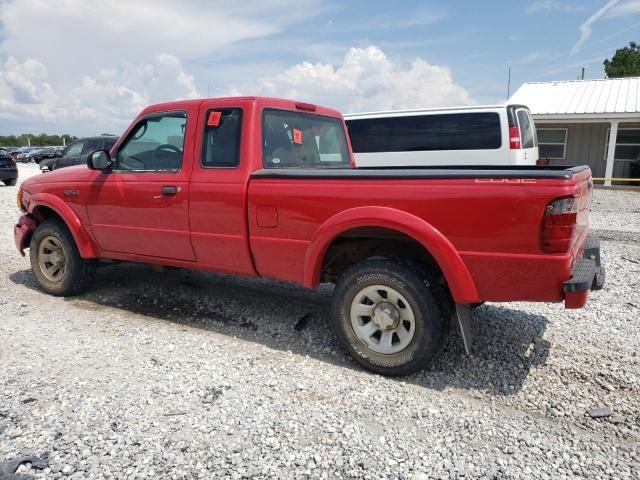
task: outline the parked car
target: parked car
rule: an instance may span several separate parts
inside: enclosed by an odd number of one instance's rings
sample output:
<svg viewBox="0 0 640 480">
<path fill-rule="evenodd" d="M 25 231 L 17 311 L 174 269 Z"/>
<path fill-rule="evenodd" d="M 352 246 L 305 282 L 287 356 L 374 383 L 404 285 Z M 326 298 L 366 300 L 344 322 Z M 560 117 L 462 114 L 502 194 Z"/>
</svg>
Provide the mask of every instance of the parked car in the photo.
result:
<svg viewBox="0 0 640 480">
<path fill-rule="evenodd" d="M 247 97 L 180 101 L 146 107 L 112 149 L 92 152 L 86 166 L 58 170 L 26 180 L 18 192 L 18 203 L 24 212 L 14 229 L 15 243 L 22 254 L 29 247 L 31 266 L 38 285 L 49 294 L 68 296 L 89 287 L 98 258 L 223 272 L 296 282 L 312 289 L 322 282 L 335 283 L 331 321 L 344 348 L 364 367 L 385 375 L 403 375 L 422 369 L 444 345 L 451 317 L 457 318 L 467 351 L 471 343 L 471 305 L 483 301 L 529 301 L 564 302 L 565 308 L 583 308 L 592 289 L 603 288 L 604 275 L 597 238 L 589 235 L 590 209 L 593 184 L 589 167 L 364 169 L 353 168 L 344 122 L 338 111 L 309 104 L 269 98 Z"/>
<path fill-rule="evenodd" d="M 33 151 L 29 155 L 34 161 L 40 163 L 42 160 L 55 158 L 61 156 L 62 152 L 54 147 L 47 147 L 40 150 Z"/>
<path fill-rule="evenodd" d="M 25 157 L 24 158 L 25 163 L 32 163 L 37 162 L 37 158 L 40 153 L 45 149 L 42 148 L 37 148 L 27 153 Z"/>
<path fill-rule="evenodd" d="M 23 147 L 20 149 L 20 153 L 16 156 L 16 161 L 19 162 L 25 163 L 29 161 L 29 154 L 34 151 L 39 149 L 42 147 Z"/>
<path fill-rule="evenodd" d="M 6 150 L 0 148 L 0 180 L 7 186 L 15 186 L 17 182 L 18 176 L 18 172 L 16 164 L 14 159 L 8 154 Z"/>
<path fill-rule="evenodd" d="M 499 105 L 495 106 L 482 106 L 378 112 L 344 115 L 356 161 L 357 167 L 444 166 L 477 165 L 537 165 L 539 158 L 535 127 L 528 108 L 521 105 Z"/>
<path fill-rule="evenodd" d="M 49 162 L 51 169 L 58 169 L 80 164 L 86 164 L 88 154 L 97 150 L 109 150 L 117 141 L 118 137 L 103 135 L 104 136 L 88 137 L 77 140 L 69 145 L 62 151 L 60 156 L 53 162 Z"/>
</svg>

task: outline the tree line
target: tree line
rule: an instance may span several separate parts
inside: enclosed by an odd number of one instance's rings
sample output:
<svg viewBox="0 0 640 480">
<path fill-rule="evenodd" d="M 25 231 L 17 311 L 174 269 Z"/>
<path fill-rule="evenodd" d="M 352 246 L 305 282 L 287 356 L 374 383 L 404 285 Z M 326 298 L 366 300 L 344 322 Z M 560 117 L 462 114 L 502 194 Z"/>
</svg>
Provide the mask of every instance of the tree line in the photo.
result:
<svg viewBox="0 0 640 480">
<path fill-rule="evenodd" d="M 0 147 L 6 147 L 10 146 L 17 147 L 29 146 L 29 141 L 32 146 L 56 146 L 65 144 L 67 145 L 77 139 L 79 138 L 70 134 L 56 135 L 51 135 L 43 133 L 38 135 L 27 133 L 26 134 L 16 135 L 0 136 Z"/>
</svg>

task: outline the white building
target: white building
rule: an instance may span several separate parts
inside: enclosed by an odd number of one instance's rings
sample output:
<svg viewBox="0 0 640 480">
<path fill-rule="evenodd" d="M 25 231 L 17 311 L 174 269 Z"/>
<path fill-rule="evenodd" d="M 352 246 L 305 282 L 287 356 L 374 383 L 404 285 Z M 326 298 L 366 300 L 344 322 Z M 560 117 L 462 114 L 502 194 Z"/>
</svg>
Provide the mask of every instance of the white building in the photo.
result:
<svg viewBox="0 0 640 480">
<path fill-rule="evenodd" d="M 589 164 L 595 178 L 604 178 L 605 185 L 611 185 L 611 178 L 630 178 L 640 171 L 640 165 L 635 161 L 640 159 L 640 76 L 616 79 L 563 81 L 522 84 L 507 103 L 528 105 L 536 124 L 541 158 L 549 158 L 551 164 Z"/>
</svg>

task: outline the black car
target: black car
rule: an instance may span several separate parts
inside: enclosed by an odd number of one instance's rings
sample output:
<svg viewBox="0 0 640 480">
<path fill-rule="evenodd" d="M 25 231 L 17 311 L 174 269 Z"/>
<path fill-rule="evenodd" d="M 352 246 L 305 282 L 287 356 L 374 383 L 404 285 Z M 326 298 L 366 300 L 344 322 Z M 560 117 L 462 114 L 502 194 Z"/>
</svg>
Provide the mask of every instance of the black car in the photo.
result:
<svg viewBox="0 0 640 480">
<path fill-rule="evenodd" d="M 61 156 L 61 150 L 57 150 L 56 148 L 52 147 L 47 147 L 40 150 L 35 151 L 32 155 L 33 160 L 39 164 L 42 160 L 49 159 L 59 157 Z"/>
<path fill-rule="evenodd" d="M 16 185 L 18 176 L 18 172 L 17 167 L 15 161 L 11 157 L 4 149 L 0 149 L 0 179 L 4 184 L 8 186 L 12 186 Z"/>
<path fill-rule="evenodd" d="M 82 164 L 86 164 L 87 156 L 91 153 L 97 150 L 110 150 L 119 138 L 115 136 L 104 136 L 90 137 L 82 138 L 68 145 L 62 152 L 62 156 L 54 160 L 45 161 L 40 164 L 42 169 L 43 163 L 47 162 L 51 170 Z"/>
</svg>

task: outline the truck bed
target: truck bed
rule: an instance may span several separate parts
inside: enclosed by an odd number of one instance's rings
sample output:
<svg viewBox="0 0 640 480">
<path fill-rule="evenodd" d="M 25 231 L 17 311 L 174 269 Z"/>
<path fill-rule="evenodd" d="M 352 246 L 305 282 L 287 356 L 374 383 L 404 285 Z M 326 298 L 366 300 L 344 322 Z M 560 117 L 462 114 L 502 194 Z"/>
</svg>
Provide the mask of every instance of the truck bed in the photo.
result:
<svg viewBox="0 0 640 480">
<path fill-rule="evenodd" d="M 312 287 L 320 279 L 305 268 L 308 250 L 318 239 L 318 226 L 326 224 L 335 216 L 358 212 L 361 217 L 368 218 L 382 228 L 393 229 L 394 222 L 413 222 L 423 224 L 457 252 L 477 289 L 477 296 L 473 301 L 505 301 L 509 300 L 562 301 L 562 283 L 570 278 L 574 259 L 580 254 L 588 229 L 592 182 L 589 168 L 585 166 L 497 167 L 473 167 L 450 168 L 439 167 L 425 168 L 291 169 L 273 168 L 253 171 L 249 188 L 249 230 L 257 271 L 263 276 L 276 278 L 285 272 L 286 278 Z M 580 198 L 580 212 L 574 245 L 567 253 L 551 254 L 542 250 L 540 232 L 547 205 L 553 199 L 572 196 Z M 256 220 L 266 205 L 277 220 L 278 228 L 264 227 Z M 358 224 L 354 224 L 347 236 L 359 235 Z M 454 298 L 469 299 L 453 288 Z"/>
</svg>

